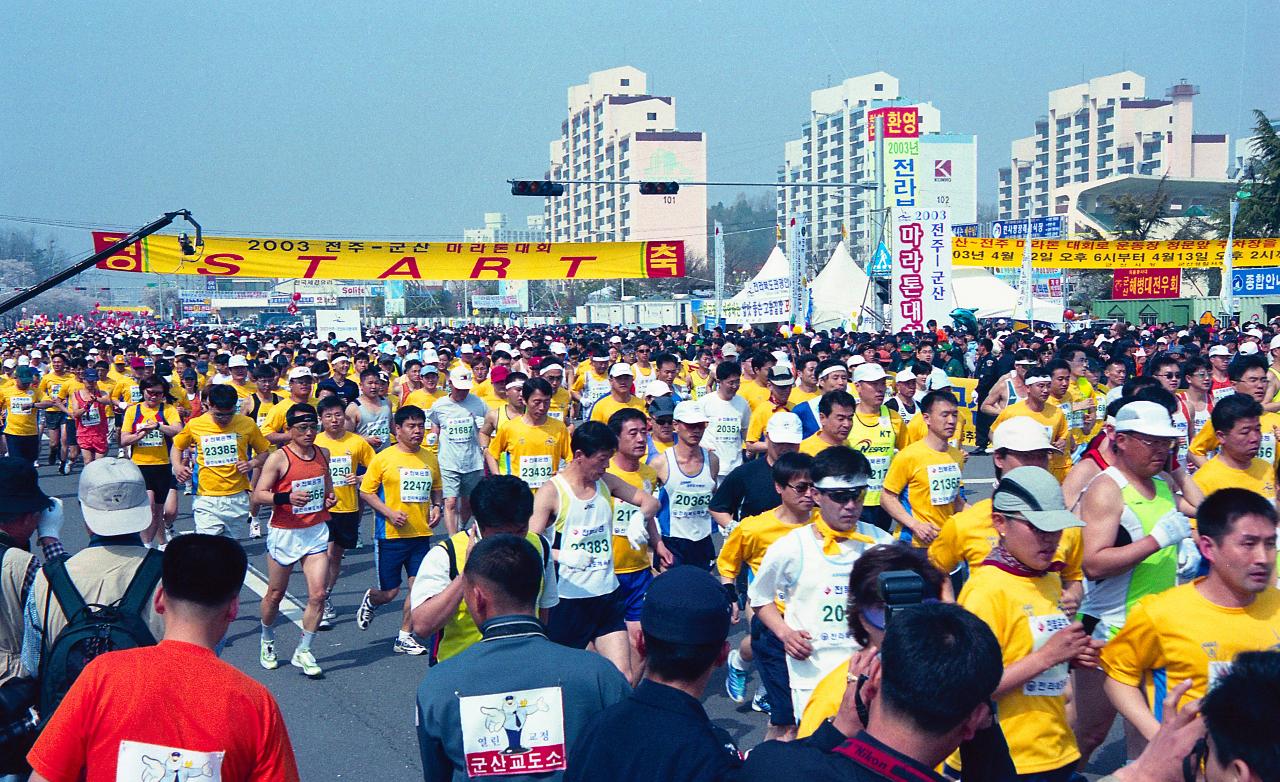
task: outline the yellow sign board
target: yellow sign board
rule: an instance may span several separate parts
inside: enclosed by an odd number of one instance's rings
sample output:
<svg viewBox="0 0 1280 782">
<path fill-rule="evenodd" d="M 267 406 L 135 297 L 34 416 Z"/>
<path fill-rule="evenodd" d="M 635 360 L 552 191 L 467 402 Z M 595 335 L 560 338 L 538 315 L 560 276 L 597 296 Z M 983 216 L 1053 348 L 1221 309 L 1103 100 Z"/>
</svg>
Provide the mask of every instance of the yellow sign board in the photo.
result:
<svg viewBox="0 0 1280 782">
<path fill-rule="evenodd" d="M 1116 241 L 1032 240 L 1032 264 L 1034 268 L 1051 269 L 1177 268 L 1222 268 L 1226 245 L 1225 240 L 1167 241 Z M 952 241 L 953 265 L 1004 268 L 1018 268 L 1022 263 L 1024 241 L 1019 239 L 1005 239 L 954 237 Z M 1235 267 L 1263 267 L 1280 266 L 1280 239 L 1238 239 L 1233 242 L 1233 263 Z"/>
<path fill-rule="evenodd" d="M 1216 326 L 1217 322 L 1215 317 L 1211 311 L 1205 311 L 1199 319 L 1199 323 L 1203 325 Z"/>
<path fill-rule="evenodd" d="M 684 245 L 681 241 L 577 243 L 489 243 L 373 241 L 204 237 L 204 244 L 191 255 L 184 254 L 176 236 L 154 234 L 99 262 L 98 268 L 120 272 L 205 275 L 223 277 L 305 279 L 414 280 L 487 280 L 665 278 L 685 275 Z M 100 251 L 123 238 L 122 234 L 94 232 L 95 248 Z"/>
</svg>

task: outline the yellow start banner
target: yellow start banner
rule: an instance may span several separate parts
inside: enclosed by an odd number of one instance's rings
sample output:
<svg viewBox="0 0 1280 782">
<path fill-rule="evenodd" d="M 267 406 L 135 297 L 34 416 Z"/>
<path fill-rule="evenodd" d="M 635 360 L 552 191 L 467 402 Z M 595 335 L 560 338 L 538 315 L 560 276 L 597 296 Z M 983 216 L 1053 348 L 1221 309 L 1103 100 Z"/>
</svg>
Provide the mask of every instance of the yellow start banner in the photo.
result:
<svg viewBox="0 0 1280 782">
<path fill-rule="evenodd" d="M 1032 264 L 1034 268 L 1057 269 L 1175 268 L 1222 268 L 1226 247 L 1226 240 L 1150 241 L 1114 241 L 1032 240 Z M 1022 239 L 1005 239 L 954 237 L 952 241 L 952 257 L 954 266 L 967 266 L 1015 268 L 1021 265 L 1024 251 Z M 1233 243 L 1233 266 L 1238 267 L 1280 267 L 1280 238 L 1236 239 Z"/>
<path fill-rule="evenodd" d="M 204 275 L 224 277 L 368 280 L 531 280 L 653 278 L 683 277 L 685 273 L 684 245 L 681 241 L 577 243 L 491 243 L 317 240 L 309 239 L 204 237 L 204 245 L 191 255 L 184 255 L 177 236 L 153 234 L 97 263 L 100 269 L 123 272 Z M 125 237 L 125 233 L 93 232 L 95 250 L 100 252 Z"/>
</svg>

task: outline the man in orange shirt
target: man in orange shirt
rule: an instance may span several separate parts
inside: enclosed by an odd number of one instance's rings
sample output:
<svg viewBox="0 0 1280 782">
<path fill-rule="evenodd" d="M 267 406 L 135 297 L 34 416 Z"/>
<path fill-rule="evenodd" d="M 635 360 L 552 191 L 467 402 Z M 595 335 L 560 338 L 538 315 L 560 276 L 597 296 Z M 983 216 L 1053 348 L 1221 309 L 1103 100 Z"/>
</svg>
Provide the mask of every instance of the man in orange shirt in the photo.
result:
<svg viewBox="0 0 1280 782">
<path fill-rule="evenodd" d="M 171 779 L 176 772 L 189 771 L 226 782 L 254 781 L 293 782 L 300 778 L 288 733 L 278 706 L 266 688 L 217 658 L 214 649 L 238 614 L 238 599 L 247 569 L 247 555 L 234 539 L 193 533 L 172 540 L 164 552 L 162 586 L 154 598 L 155 611 L 166 619 L 164 638 L 158 645 L 108 653 L 95 658 L 81 673 L 28 755 L 34 782 L 73 779 L 96 782 L 119 779 Z M 153 686 L 137 686 L 142 681 L 156 682 Z"/>
</svg>

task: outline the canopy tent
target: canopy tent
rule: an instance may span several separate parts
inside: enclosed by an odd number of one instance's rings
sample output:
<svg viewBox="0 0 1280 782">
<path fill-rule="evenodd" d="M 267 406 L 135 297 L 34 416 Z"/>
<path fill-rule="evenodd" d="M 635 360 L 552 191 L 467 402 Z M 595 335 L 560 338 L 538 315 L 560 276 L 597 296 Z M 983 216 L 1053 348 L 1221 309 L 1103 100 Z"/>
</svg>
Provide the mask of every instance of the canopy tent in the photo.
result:
<svg viewBox="0 0 1280 782">
<path fill-rule="evenodd" d="M 952 272 L 952 286 L 957 307 L 976 308 L 975 315 L 979 318 L 1025 318 L 1025 312 L 1015 312 L 1019 296 L 1017 289 L 1000 280 L 985 268 L 954 266 Z M 1063 323 L 1063 305 L 1039 298 L 1033 300 L 1033 319 L 1051 323 Z"/>
<path fill-rule="evenodd" d="M 876 302 L 873 291 L 869 293 L 870 279 L 853 259 L 842 240 L 836 247 L 827 263 L 811 283 L 809 289 L 811 314 L 809 320 L 813 329 L 829 329 L 837 327 L 852 328 L 860 322 L 867 323 L 873 321 Z"/>
<path fill-rule="evenodd" d="M 728 324 L 777 322 L 790 319 L 790 262 L 776 244 L 763 266 L 743 287 L 741 291 L 725 301 L 725 314 Z"/>
</svg>

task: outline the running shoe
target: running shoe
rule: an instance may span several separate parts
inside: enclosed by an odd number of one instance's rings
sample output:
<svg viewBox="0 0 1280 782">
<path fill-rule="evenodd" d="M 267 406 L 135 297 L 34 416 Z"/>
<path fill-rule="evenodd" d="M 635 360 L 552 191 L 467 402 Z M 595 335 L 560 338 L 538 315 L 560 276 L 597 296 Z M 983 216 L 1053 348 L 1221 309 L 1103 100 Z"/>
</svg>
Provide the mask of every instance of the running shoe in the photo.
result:
<svg viewBox="0 0 1280 782">
<path fill-rule="evenodd" d="M 366 590 L 356 614 L 356 621 L 357 627 L 361 630 L 366 630 L 370 625 L 374 611 L 374 607 L 371 601 L 371 590 Z"/>
<path fill-rule="evenodd" d="M 730 699 L 738 705 L 746 701 L 746 687 L 748 680 L 748 672 L 743 666 L 741 655 L 737 649 L 733 649 L 728 656 L 727 670 L 725 682 L 726 691 Z"/>
<path fill-rule="evenodd" d="M 408 638 L 398 637 L 394 645 L 394 652 L 412 655 L 421 655 L 427 653 L 428 649 L 417 641 L 411 634 Z"/>
<path fill-rule="evenodd" d="M 274 642 L 263 640 L 260 644 L 260 663 L 263 668 L 269 670 L 275 670 L 278 666 L 278 661 L 274 646 Z"/>
<path fill-rule="evenodd" d="M 64 460 L 60 462 L 59 469 L 60 474 L 65 476 L 71 474 L 71 470 L 69 461 Z"/>
<path fill-rule="evenodd" d="M 262 536 L 262 532 L 260 523 L 256 517 L 252 517 L 249 522 L 249 535 L 251 539 L 260 539 Z"/>
<path fill-rule="evenodd" d="M 751 708 L 755 711 L 767 714 L 771 713 L 771 708 L 767 698 L 767 694 L 762 686 L 757 691 L 754 696 L 751 703 Z"/>
<path fill-rule="evenodd" d="M 332 629 L 333 625 L 332 622 L 336 617 L 336 613 L 334 610 L 330 599 L 326 598 L 324 602 L 324 606 L 318 629 L 323 630 Z"/>
<path fill-rule="evenodd" d="M 291 665 L 301 669 L 304 674 L 310 677 L 319 677 L 322 673 L 322 669 L 317 663 L 313 653 L 310 649 L 300 650 L 295 651 L 291 659 Z"/>
</svg>

